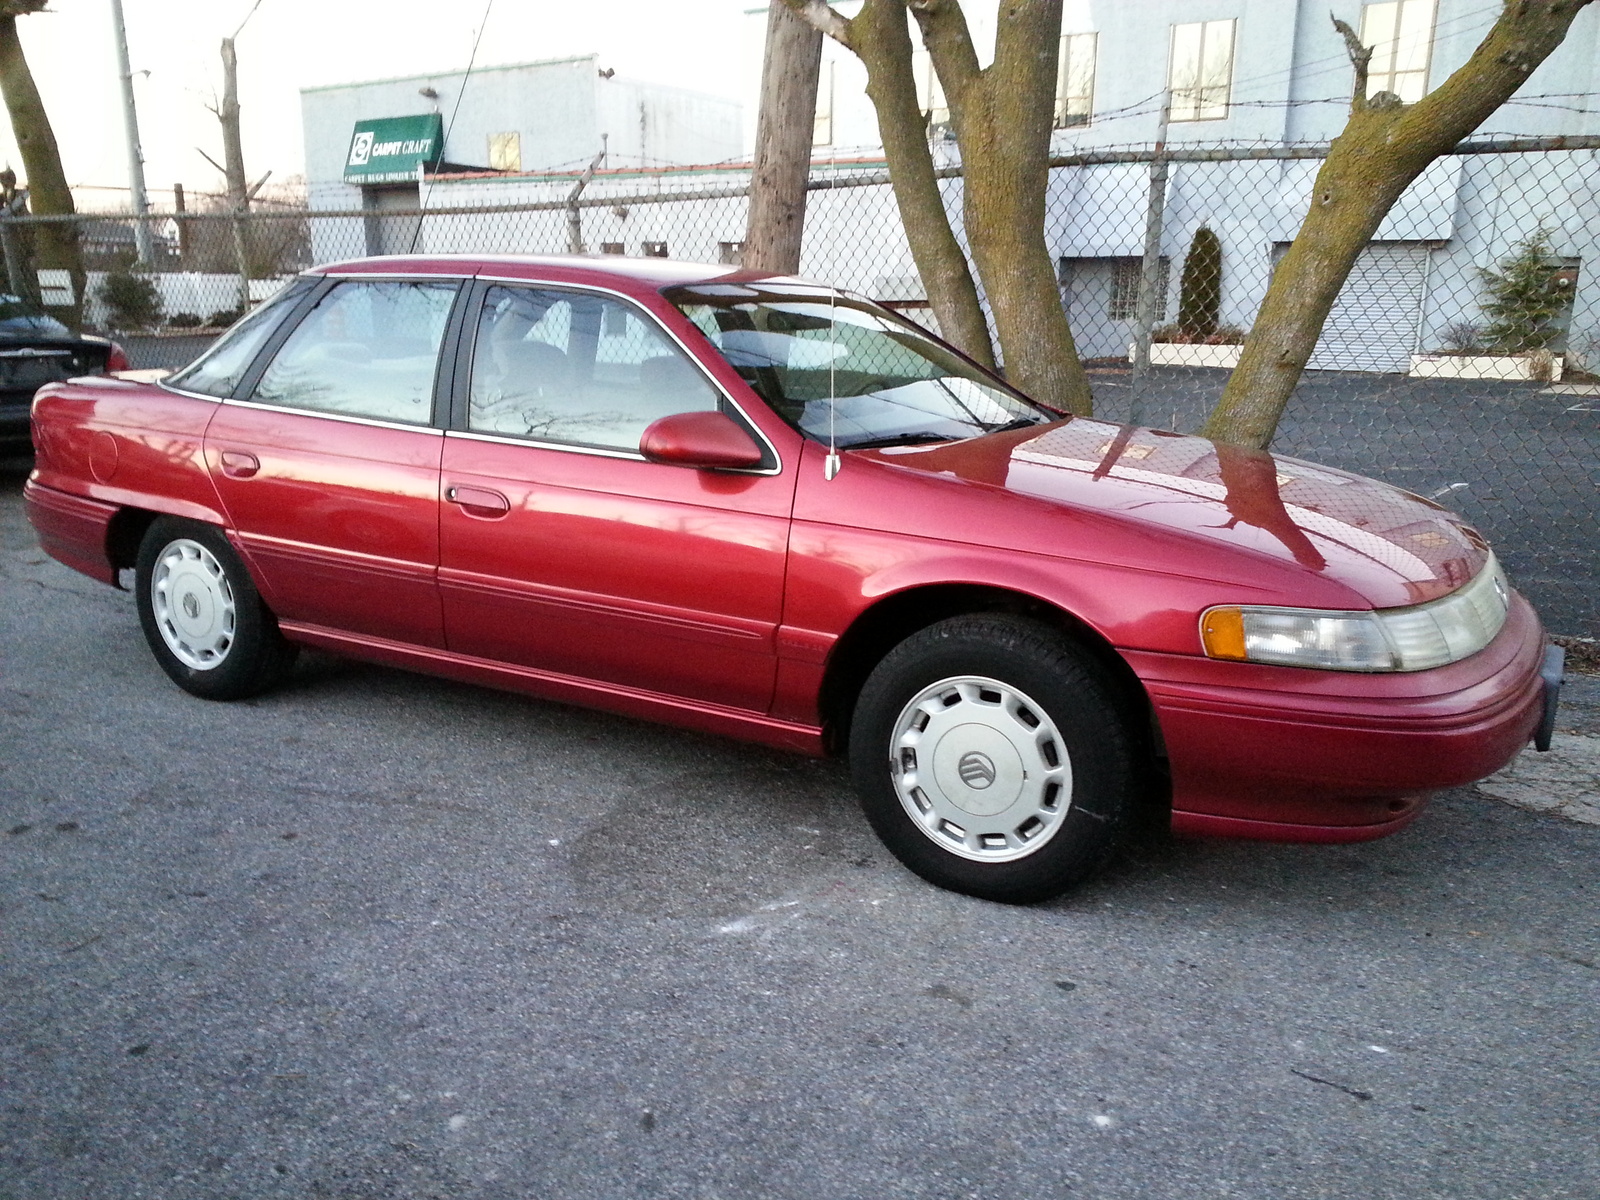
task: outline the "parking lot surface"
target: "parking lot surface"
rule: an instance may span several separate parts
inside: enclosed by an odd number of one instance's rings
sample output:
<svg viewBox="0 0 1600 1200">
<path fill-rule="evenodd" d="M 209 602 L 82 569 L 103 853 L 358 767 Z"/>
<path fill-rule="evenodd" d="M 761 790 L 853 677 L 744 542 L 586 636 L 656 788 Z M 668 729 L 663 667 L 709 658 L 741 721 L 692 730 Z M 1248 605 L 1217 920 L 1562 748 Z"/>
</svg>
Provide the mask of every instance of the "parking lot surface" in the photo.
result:
<svg viewBox="0 0 1600 1200">
<path fill-rule="evenodd" d="M 904 872 L 876 843 L 850 798 L 842 766 L 324 657 L 307 657 L 284 689 L 251 702 L 218 706 L 171 686 L 143 645 L 131 597 L 72 574 L 40 553 L 20 512 L 20 467 L 0 482 L 0 1197 L 686 1198 L 1343 1196 L 1593 1198 L 1600 1173 L 1600 828 L 1512 807 L 1469 788 L 1445 794 L 1404 834 L 1349 848 L 1144 840 L 1103 878 L 1055 904 L 1012 909 L 937 891 Z M 1572 719 L 1592 722 L 1596 688 L 1579 681 Z"/>
</svg>

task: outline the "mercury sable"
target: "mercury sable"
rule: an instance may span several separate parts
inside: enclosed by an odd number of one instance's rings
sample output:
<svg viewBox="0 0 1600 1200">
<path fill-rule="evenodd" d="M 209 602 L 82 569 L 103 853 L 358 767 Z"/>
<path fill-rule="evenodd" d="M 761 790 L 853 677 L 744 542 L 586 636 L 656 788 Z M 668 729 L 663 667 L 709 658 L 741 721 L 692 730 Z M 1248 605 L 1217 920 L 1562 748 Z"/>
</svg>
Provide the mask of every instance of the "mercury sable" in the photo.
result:
<svg viewBox="0 0 1600 1200">
<path fill-rule="evenodd" d="M 304 274 L 173 376 L 76 379 L 42 388 L 32 410 L 37 462 L 24 496 L 43 547 L 62 562 L 114 586 L 131 570 L 143 630 L 161 668 L 194 696 L 230 701 L 270 687 L 304 646 L 816 754 L 846 753 L 867 819 L 901 861 L 934 884 L 1019 903 L 1056 895 L 1102 864 L 1141 814 L 1156 812 L 1178 833 L 1321 842 L 1378 838 L 1411 822 L 1429 793 L 1495 772 L 1531 739 L 1549 740 L 1561 659 L 1477 532 L 1429 500 L 1341 471 L 1176 434 L 1066 416 L 1038 405 L 896 314 L 816 282 L 651 259 L 427 256 L 350 261 Z"/>
</svg>

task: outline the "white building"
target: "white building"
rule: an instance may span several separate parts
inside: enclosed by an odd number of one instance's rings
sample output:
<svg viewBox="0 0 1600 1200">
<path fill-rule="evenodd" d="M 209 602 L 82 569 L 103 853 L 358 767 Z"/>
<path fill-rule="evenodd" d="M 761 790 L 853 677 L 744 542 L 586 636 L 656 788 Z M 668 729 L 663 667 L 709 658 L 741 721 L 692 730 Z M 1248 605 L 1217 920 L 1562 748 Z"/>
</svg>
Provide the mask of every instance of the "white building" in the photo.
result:
<svg viewBox="0 0 1600 1200">
<path fill-rule="evenodd" d="M 373 254 L 408 249 L 413 238 L 410 222 L 376 217 L 384 211 L 417 209 L 420 198 L 418 181 L 437 170 L 515 172 L 581 167 L 603 154 L 605 165 L 639 167 L 715 163 L 738 157 L 741 149 L 741 105 L 720 97 L 618 77 L 590 56 L 459 71 L 309 88 L 301 90 L 309 203 L 314 210 L 364 210 L 376 216 L 341 228 L 338 222 L 314 221 L 314 256 L 319 260 L 351 253 L 354 242 Z"/>
</svg>

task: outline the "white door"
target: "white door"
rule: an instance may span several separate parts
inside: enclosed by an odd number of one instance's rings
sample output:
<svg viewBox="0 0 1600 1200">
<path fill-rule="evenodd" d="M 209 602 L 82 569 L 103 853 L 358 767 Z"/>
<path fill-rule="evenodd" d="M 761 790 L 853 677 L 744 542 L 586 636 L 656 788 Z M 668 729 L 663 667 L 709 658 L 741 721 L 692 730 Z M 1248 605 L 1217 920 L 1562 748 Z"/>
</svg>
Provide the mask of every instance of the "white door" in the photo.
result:
<svg viewBox="0 0 1600 1200">
<path fill-rule="evenodd" d="M 1409 368 L 1410 355 L 1416 351 L 1428 268 L 1428 247 L 1414 244 L 1377 244 L 1370 245 L 1360 254 L 1329 315 L 1318 344 L 1307 365 L 1309 369 L 1405 373 Z"/>
</svg>

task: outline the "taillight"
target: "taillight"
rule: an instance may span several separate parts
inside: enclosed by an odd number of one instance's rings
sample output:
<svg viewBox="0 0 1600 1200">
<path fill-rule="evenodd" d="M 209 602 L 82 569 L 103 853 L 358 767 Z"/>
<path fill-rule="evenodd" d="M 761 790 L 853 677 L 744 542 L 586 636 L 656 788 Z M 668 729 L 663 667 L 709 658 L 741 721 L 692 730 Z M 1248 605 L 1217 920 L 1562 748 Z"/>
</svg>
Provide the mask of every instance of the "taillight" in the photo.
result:
<svg viewBox="0 0 1600 1200">
<path fill-rule="evenodd" d="M 130 364 L 125 351 L 120 344 L 112 342 L 107 356 L 105 370 L 109 372 L 121 371 L 130 369 Z"/>
</svg>

